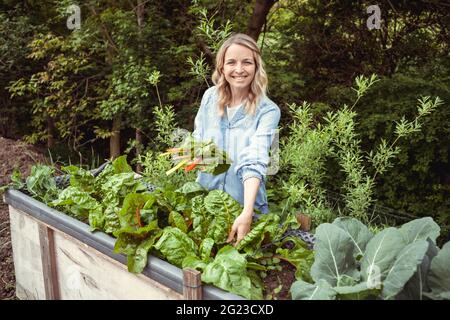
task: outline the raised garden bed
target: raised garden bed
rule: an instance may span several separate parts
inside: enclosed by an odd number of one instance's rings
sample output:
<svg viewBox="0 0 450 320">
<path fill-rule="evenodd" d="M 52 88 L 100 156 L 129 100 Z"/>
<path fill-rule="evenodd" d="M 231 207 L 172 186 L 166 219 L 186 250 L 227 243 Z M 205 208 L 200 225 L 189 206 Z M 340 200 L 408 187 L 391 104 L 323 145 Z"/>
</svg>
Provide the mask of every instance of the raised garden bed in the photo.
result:
<svg viewBox="0 0 450 320">
<path fill-rule="evenodd" d="M 183 270 L 153 256 L 149 256 L 147 266 L 141 274 L 128 273 L 126 255 L 113 253 L 115 239 L 102 232 L 91 232 L 88 225 L 49 207 L 17 190 L 9 190 L 5 193 L 4 200 L 9 206 L 14 263 L 17 287 L 16 294 L 19 299 L 186 299 L 191 298 L 214 299 L 244 299 L 239 296 L 210 285 L 204 285 L 198 288 L 192 288 L 192 283 L 188 285 L 183 278 Z M 193 281 L 188 276 L 187 281 Z"/>
</svg>

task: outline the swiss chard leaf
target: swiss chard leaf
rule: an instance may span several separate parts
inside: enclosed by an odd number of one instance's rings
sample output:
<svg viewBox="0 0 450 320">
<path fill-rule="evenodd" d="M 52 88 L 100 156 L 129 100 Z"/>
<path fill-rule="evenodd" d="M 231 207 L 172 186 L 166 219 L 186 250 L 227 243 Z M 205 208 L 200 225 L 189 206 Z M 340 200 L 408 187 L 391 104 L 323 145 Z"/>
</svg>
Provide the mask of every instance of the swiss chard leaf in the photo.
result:
<svg viewBox="0 0 450 320">
<path fill-rule="evenodd" d="M 218 287 L 249 299 L 255 296 L 255 289 L 258 293 L 258 289 L 253 287 L 251 279 L 247 274 L 247 262 L 244 255 L 241 255 L 233 246 L 227 245 L 220 249 L 213 261 L 207 265 L 202 275 L 202 281 L 215 285 Z M 260 292 L 256 295 L 262 296 L 262 292 Z"/>
<path fill-rule="evenodd" d="M 90 196 L 88 192 L 82 191 L 75 187 L 69 186 L 60 193 L 57 199 L 49 203 L 50 206 L 58 207 L 62 207 L 64 211 L 73 216 L 84 221 L 89 220 L 90 224 L 93 229 L 102 229 L 104 223 L 102 209 L 101 205 L 94 198 Z"/>
<path fill-rule="evenodd" d="M 161 252 L 167 259 L 171 263 L 179 267 L 182 266 L 183 259 L 188 256 L 198 256 L 197 254 L 198 250 L 196 245 L 192 239 L 187 236 L 187 235 L 177 228 L 171 227 L 167 227 L 163 229 L 163 233 L 161 237 L 155 245 L 155 248 Z"/>
<path fill-rule="evenodd" d="M 207 236 L 213 239 L 217 245 L 226 243 L 227 238 L 235 219 L 238 217 L 242 210 L 240 204 L 228 194 L 220 190 L 211 190 L 204 200 L 204 204 L 207 211 L 213 216 L 213 220 L 210 225 Z"/>
<path fill-rule="evenodd" d="M 182 232 L 187 233 L 187 227 L 185 219 L 181 214 L 175 211 L 171 211 L 169 215 L 169 224 L 170 224 L 175 227 L 176 227 L 182 231 Z"/>
<path fill-rule="evenodd" d="M 147 224 L 151 221 L 156 219 L 156 214 L 152 215 L 152 206 L 156 201 L 155 197 L 151 194 L 141 193 L 130 193 L 124 199 L 122 208 L 119 213 L 119 219 L 121 227 L 133 226 L 137 228 L 143 227 L 146 223 Z M 146 209 L 145 214 L 146 222 L 142 217 L 142 211 Z"/>
<path fill-rule="evenodd" d="M 73 165 L 67 166 L 60 168 L 65 172 L 70 175 L 70 186 L 74 187 L 86 192 L 91 193 L 95 190 L 94 188 L 95 178 L 90 171 L 84 169 Z"/>
<path fill-rule="evenodd" d="M 268 239 L 272 239 L 275 233 L 279 227 L 279 216 L 274 214 L 265 214 L 260 217 L 254 224 L 251 229 L 249 233 L 241 240 L 236 248 L 240 251 L 243 250 L 247 252 L 253 251 L 260 248 L 261 244 L 267 235 Z"/>
<path fill-rule="evenodd" d="M 128 259 L 128 269 L 130 272 L 139 273 L 144 269 L 147 263 L 148 251 L 152 248 L 155 241 L 157 239 L 162 235 L 158 227 L 156 220 L 144 227 L 136 229 L 135 227 L 129 226 L 122 228 L 114 233 L 117 238 L 113 252 L 126 254 Z"/>
</svg>

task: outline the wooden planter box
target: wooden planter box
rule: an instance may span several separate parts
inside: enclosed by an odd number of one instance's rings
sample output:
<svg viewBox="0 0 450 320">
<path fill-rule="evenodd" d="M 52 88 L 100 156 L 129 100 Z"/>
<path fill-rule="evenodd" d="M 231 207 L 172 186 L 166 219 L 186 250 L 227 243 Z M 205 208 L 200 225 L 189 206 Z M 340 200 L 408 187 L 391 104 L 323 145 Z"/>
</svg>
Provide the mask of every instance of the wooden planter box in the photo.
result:
<svg viewBox="0 0 450 320">
<path fill-rule="evenodd" d="M 154 256 L 149 256 L 148 263 L 142 274 L 134 274 L 127 271 L 127 256 L 113 253 L 115 239 L 102 232 L 91 232 L 89 226 L 75 219 L 55 210 L 17 190 L 9 190 L 5 193 L 4 200 L 9 206 L 11 233 L 16 281 L 16 296 L 21 299 L 212 299 L 216 300 L 229 299 L 237 300 L 244 298 L 209 285 L 202 286 L 199 273 L 194 270 L 182 270 Z"/>
</svg>

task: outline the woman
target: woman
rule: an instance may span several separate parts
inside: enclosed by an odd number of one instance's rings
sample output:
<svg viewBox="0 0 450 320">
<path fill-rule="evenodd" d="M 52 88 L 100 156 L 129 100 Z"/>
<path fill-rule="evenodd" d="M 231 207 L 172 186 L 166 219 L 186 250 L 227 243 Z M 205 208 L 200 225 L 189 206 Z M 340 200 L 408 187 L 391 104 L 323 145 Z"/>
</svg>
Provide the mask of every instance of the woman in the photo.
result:
<svg viewBox="0 0 450 320">
<path fill-rule="evenodd" d="M 266 96 L 267 78 L 258 46 L 252 38 L 244 34 L 235 34 L 226 40 L 218 51 L 216 59 L 216 66 L 212 79 L 215 86 L 210 88 L 204 93 L 199 110 L 195 119 L 194 137 L 199 140 L 206 140 L 213 139 L 219 148 L 226 151 L 233 162 L 228 171 L 216 176 L 200 172 L 196 180 L 207 190 L 220 189 L 226 192 L 243 205 L 243 211 L 235 220 L 228 238 L 228 242 L 232 242 L 236 245 L 241 241 L 250 229 L 255 208 L 262 213 L 268 213 L 268 206 L 265 185 L 266 174 L 269 161 L 269 152 L 280 118 L 280 108 Z"/>
</svg>

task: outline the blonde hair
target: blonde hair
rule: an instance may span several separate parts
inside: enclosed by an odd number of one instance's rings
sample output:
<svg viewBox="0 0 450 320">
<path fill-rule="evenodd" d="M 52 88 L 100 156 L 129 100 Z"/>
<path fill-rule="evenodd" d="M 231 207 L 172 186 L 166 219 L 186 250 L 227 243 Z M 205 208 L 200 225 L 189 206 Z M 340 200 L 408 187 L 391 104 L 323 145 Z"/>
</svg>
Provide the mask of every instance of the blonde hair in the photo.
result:
<svg viewBox="0 0 450 320">
<path fill-rule="evenodd" d="M 251 50 L 252 50 L 255 64 L 255 74 L 250 87 L 245 107 L 245 111 L 247 114 L 254 115 L 258 104 L 262 96 L 266 95 L 268 79 L 263 64 L 260 51 L 256 42 L 250 36 L 241 33 L 237 33 L 228 38 L 221 46 L 217 54 L 215 70 L 212 76 L 212 80 L 218 89 L 218 113 L 221 117 L 224 115 L 226 106 L 232 102 L 232 95 L 229 83 L 226 80 L 223 71 L 226 50 L 232 45 L 236 44 L 244 46 Z"/>
</svg>

